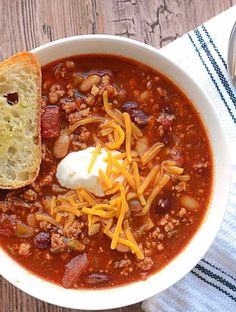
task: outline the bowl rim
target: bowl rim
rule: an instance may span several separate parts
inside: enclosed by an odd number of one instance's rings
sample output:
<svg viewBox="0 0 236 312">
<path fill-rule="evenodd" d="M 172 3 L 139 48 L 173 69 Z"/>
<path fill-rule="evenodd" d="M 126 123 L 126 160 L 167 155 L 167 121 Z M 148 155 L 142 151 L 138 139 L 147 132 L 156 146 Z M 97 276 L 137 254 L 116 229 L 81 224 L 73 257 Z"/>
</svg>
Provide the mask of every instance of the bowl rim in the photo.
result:
<svg viewBox="0 0 236 312">
<path fill-rule="evenodd" d="M 177 64 L 165 56 L 156 49 L 144 43 L 131 39 L 110 35 L 99 34 L 95 35 L 80 35 L 56 40 L 45 44 L 32 50 L 32 53 L 37 54 L 50 48 L 75 42 L 103 41 L 112 42 L 116 44 L 123 44 L 137 48 L 147 52 L 148 51 L 164 62 L 168 63 L 182 76 L 189 80 L 190 84 L 200 93 L 201 97 L 205 99 L 207 106 L 219 128 L 218 130 L 221 140 L 221 145 L 224 152 L 225 167 L 226 173 L 224 193 L 223 208 L 219 211 L 215 220 L 215 227 L 211 231 L 209 236 L 199 235 L 201 231 L 203 232 L 204 223 L 207 216 L 204 217 L 204 220 L 188 244 L 185 249 L 191 245 L 198 234 L 198 240 L 204 240 L 204 248 L 197 251 L 190 263 L 186 262 L 182 268 L 177 265 L 182 260 L 183 250 L 170 263 L 177 266 L 179 270 L 176 270 L 174 278 L 167 280 L 164 273 L 169 264 L 159 271 L 150 276 L 147 280 L 131 283 L 126 285 L 103 289 L 93 290 L 77 290 L 65 289 L 59 286 L 46 281 L 27 271 L 17 263 L 0 248 L 1 265 L 0 268 L 0 274 L 12 284 L 32 296 L 49 303 L 68 308 L 91 310 L 99 310 L 116 308 L 133 304 L 144 300 L 166 289 L 174 284 L 187 274 L 201 259 L 207 251 L 214 240 L 224 216 L 227 204 L 227 199 L 229 194 L 231 165 L 228 140 L 226 136 L 218 116 L 214 107 L 207 95 L 198 82 L 193 79 L 186 71 Z M 157 277 L 160 277 L 164 284 L 156 286 Z M 175 84 L 182 89 L 176 80 L 170 79 Z M 206 122 L 204 122 L 207 130 L 208 130 Z M 210 206 L 206 214 L 209 214 Z M 196 103 L 193 104 L 197 110 Z M 163 75 L 169 77 L 164 72 Z M 9 271 L 9 266 L 13 269 Z M 44 289 L 44 292 L 38 291 Z M 189 94 L 184 91 L 185 95 Z M 214 158 L 213 148 L 212 153 Z"/>
</svg>

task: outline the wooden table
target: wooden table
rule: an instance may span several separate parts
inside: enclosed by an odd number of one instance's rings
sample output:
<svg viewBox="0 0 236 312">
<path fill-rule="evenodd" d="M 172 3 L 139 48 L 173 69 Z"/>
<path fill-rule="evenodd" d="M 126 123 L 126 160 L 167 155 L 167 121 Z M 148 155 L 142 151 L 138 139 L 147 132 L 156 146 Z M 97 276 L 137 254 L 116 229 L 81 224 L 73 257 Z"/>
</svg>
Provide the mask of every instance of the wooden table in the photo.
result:
<svg viewBox="0 0 236 312">
<path fill-rule="evenodd" d="M 18 51 L 28 50 L 53 40 L 65 37 L 81 34 L 101 33 L 118 35 L 139 40 L 158 48 L 165 45 L 192 29 L 235 4 L 236 0 L 20 0 L 0 0 L 1 21 L 0 26 L 0 58 L 3 59 Z M 75 311 L 54 306 L 44 303 L 29 296 L 12 286 L 5 280 L 0 277 L 0 312 L 71 312 Z M 140 303 L 132 306 L 110 311 L 131 312 L 142 312 Z"/>
</svg>

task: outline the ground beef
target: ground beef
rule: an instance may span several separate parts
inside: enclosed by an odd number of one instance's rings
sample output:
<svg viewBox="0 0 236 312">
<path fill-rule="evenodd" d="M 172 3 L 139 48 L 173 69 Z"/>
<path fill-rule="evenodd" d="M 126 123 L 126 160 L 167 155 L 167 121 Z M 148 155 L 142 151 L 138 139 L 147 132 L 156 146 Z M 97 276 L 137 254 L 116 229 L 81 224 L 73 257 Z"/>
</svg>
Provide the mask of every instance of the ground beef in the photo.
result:
<svg viewBox="0 0 236 312">
<path fill-rule="evenodd" d="M 24 191 L 23 196 L 22 194 L 23 199 L 30 201 L 35 201 L 37 198 L 37 193 L 32 189 L 28 189 Z"/>
<path fill-rule="evenodd" d="M 60 100 L 61 106 L 63 110 L 64 110 L 66 114 L 70 114 L 77 111 L 79 108 L 79 107 L 76 102 L 71 100 L 71 99 L 68 98 L 64 98 Z"/>
<path fill-rule="evenodd" d="M 95 102 L 95 97 L 93 95 L 89 95 L 85 98 L 85 102 L 88 106 L 92 106 Z"/>
<path fill-rule="evenodd" d="M 15 209 L 12 203 L 11 203 L 7 201 L 0 201 L 0 210 L 3 212 L 14 212 L 15 210 Z"/>
<path fill-rule="evenodd" d="M 50 89 L 49 96 L 49 100 L 50 104 L 56 104 L 58 102 L 59 98 L 63 97 L 65 93 L 65 92 L 61 87 L 59 84 L 53 84 Z"/>
<path fill-rule="evenodd" d="M 154 263 L 153 264 L 153 260 L 149 257 L 145 257 L 145 258 L 137 263 L 137 267 L 143 271 L 148 271 L 152 268 Z"/>
<path fill-rule="evenodd" d="M 75 238 L 75 239 L 79 237 L 77 236 L 81 233 L 81 229 L 84 225 L 84 222 L 82 222 L 78 220 L 77 220 L 73 222 L 71 226 L 67 229 L 66 228 L 65 235 L 66 237 L 71 238 Z"/>
<path fill-rule="evenodd" d="M 91 90 L 91 94 L 95 97 L 97 96 L 99 92 L 99 88 L 95 85 L 93 85 Z"/>
<path fill-rule="evenodd" d="M 48 99 L 47 96 L 42 96 L 41 101 L 41 107 L 42 109 L 46 107 L 48 103 Z"/>
<path fill-rule="evenodd" d="M 81 142 L 80 139 L 80 135 L 72 134 L 70 137 L 71 145 L 71 149 L 74 151 L 82 150 L 86 148 L 87 148 L 87 144 L 85 142 Z"/>
<path fill-rule="evenodd" d="M 91 136 L 91 134 L 87 129 L 86 127 L 81 127 L 81 133 L 79 135 L 79 141 L 82 142 L 87 142 Z"/>
<path fill-rule="evenodd" d="M 52 233 L 51 238 L 51 252 L 56 253 L 64 251 L 66 249 L 66 245 L 64 239 L 65 238 L 61 235 L 57 233 Z"/>
<path fill-rule="evenodd" d="M 81 119 L 89 117 L 91 114 L 90 108 L 84 108 L 86 109 L 82 109 L 79 111 L 75 112 L 68 115 L 68 120 L 70 124 L 72 124 L 76 123 L 76 122 L 81 120 Z"/>
<path fill-rule="evenodd" d="M 114 268 L 126 268 L 130 266 L 131 266 L 131 260 L 129 259 L 123 259 L 119 261 L 116 261 L 114 264 Z"/>
<path fill-rule="evenodd" d="M 53 174 L 47 174 L 49 175 L 45 175 L 40 181 L 40 185 L 41 187 L 45 186 L 49 184 L 53 181 Z"/>
<path fill-rule="evenodd" d="M 46 162 L 52 162 L 52 153 L 43 142 L 42 147 L 42 160 L 44 160 Z"/>
<path fill-rule="evenodd" d="M 38 182 L 36 181 L 32 183 L 31 186 L 32 189 L 39 194 L 41 192 L 41 188 Z"/>
<path fill-rule="evenodd" d="M 161 243 L 160 242 L 157 246 L 157 250 L 160 251 L 162 251 L 164 248 L 163 244 Z"/>
<path fill-rule="evenodd" d="M 178 214 L 181 219 L 183 217 L 186 216 L 186 212 L 187 213 L 185 208 L 183 207 L 182 207 L 179 212 Z"/>
<path fill-rule="evenodd" d="M 30 255 L 30 251 L 31 245 L 30 243 L 20 243 L 18 253 L 23 256 L 27 256 Z"/>
<path fill-rule="evenodd" d="M 47 231 L 52 230 L 53 226 L 52 224 L 46 221 L 40 221 L 39 224 L 40 228 L 43 230 Z"/>
<path fill-rule="evenodd" d="M 77 141 L 73 142 L 72 142 L 71 146 L 73 151 L 83 150 L 87 148 L 87 147 L 86 143 L 76 142 Z"/>
</svg>

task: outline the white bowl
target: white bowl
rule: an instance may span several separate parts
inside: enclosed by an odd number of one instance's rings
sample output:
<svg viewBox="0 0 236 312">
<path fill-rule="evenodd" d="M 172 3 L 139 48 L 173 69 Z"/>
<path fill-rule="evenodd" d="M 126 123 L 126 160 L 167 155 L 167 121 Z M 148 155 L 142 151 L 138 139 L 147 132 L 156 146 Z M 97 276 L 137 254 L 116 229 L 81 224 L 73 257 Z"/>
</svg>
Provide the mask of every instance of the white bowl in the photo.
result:
<svg viewBox="0 0 236 312">
<path fill-rule="evenodd" d="M 63 288 L 45 281 L 28 272 L 12 260 L 4 251 L 0 250 L 0 273 L 12 284 L 31 295 L 49 303 L 69 308 L 93 310 L 98 310 L 125 306 L 139 302 L 164 290 L 174 284 L 190 271 L 200 260 L 204 255 L 213 241 L 220 226 L 225 211 L 230 182 L 230 167 L 229 151 L 226 138 L 214 107 L 196 81 L 178 66 L 163 56 L 155 49 L 147 45 L 133 40 L 107 35 L 84 35 L 59 40 L 44 45 L 31 51 L 37 55 L 41 64 L 43 65 L 55 60 L 69 56 L 92 53 L 111 54 L 125 56 L 139 61 L 156 69 L 168 77 L 186 93 L 195 106 L 206 126 L 210 139 L 214 162 L 214 184 L 211 202 L 205 217 L 199 229 L 185 249 L 163 269 L 145 280 L 123 286 L 99 290 L 76 290 Z"/>
</svg>

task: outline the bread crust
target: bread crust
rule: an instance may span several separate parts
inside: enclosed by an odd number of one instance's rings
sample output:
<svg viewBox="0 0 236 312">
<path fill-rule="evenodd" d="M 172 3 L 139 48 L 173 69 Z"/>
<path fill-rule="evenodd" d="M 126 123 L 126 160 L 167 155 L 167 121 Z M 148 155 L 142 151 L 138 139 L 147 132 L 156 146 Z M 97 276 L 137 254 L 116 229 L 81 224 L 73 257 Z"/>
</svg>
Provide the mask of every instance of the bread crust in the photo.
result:
<svg viewBox="0 0 236 312">
<path fill-rule="evenodd" d="M 15 189 L 23 187 L 30 184 L 35 180 L 39 173 L 42 155 L 41 146 L 41 85 L 42 81 L 41 68 L 37 58 L 35 55 L 29 52 L 21 52 L 12 56 L 6 60 L 0 63 L 0 80 L 1 78 L 1 74 L 9 67 L 16 65 L 21 64 L 21 66 L 25 66 L 31 70 L 31 74 L 33 72 L 36 83 L 36 88 L 35 93 L 36 100 L 33 104 L 36 108 L 37 113 L 35 116 L 36 131 L 34 131 L 34 136 L 36 133 L 35 140 L 35 147 L 33 152 L 34 162 L 33 166 L 34 170 L 34 175 L 25 180 L 19 181 L 15 181 L 7 182 L 0 181 L 0 189 Z M 32 175 L 32 166 L 31 169 L 29 176 Z M 2 118 L 4 116 L 0 116 L 0 123 Z M 1 144 L 1 137 L 0 142 Z M 24 148 L 24 146 L 21 147 Z"/>
</svg>

